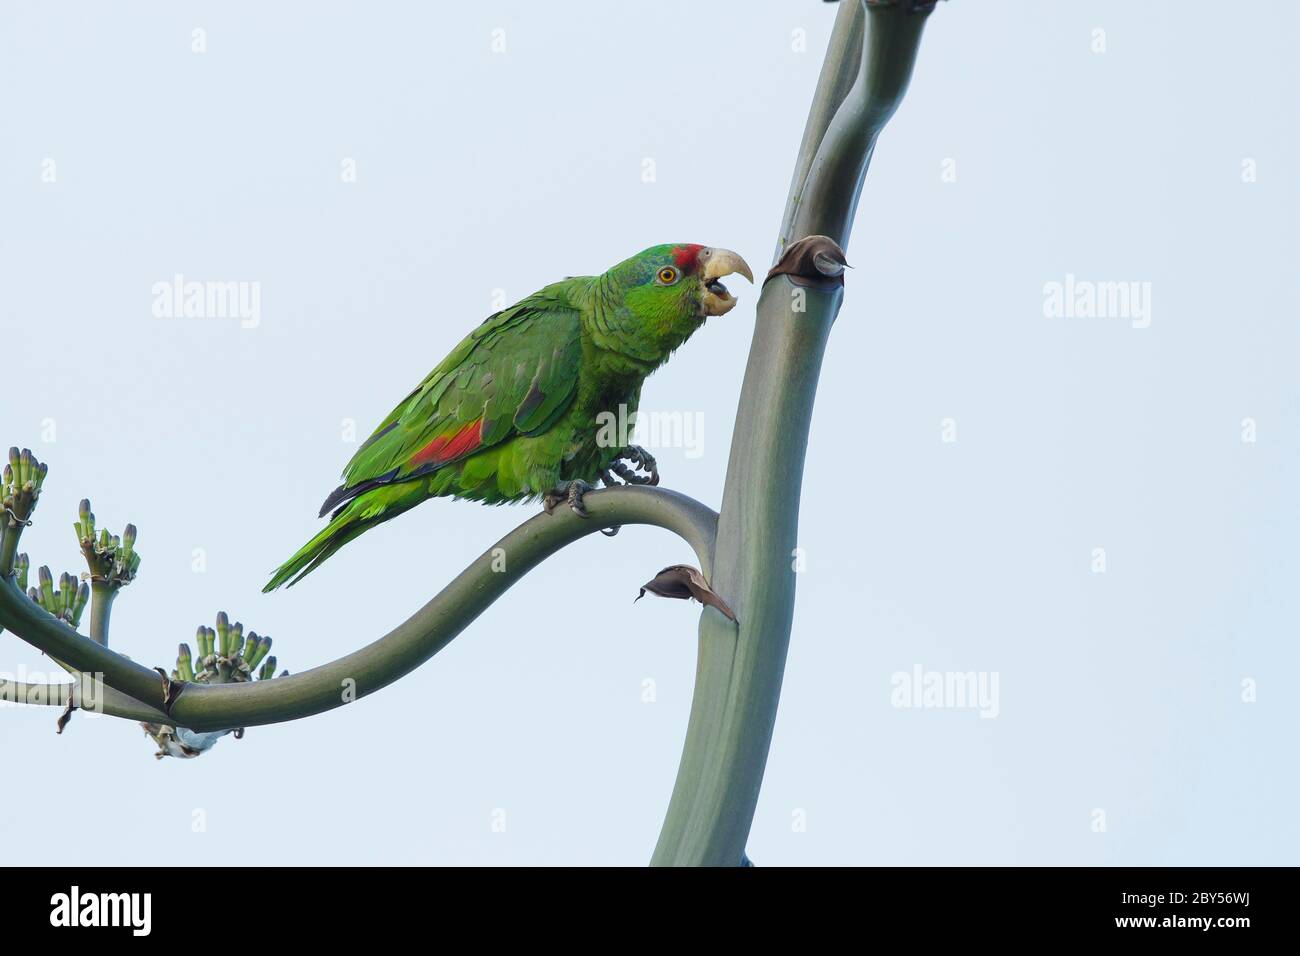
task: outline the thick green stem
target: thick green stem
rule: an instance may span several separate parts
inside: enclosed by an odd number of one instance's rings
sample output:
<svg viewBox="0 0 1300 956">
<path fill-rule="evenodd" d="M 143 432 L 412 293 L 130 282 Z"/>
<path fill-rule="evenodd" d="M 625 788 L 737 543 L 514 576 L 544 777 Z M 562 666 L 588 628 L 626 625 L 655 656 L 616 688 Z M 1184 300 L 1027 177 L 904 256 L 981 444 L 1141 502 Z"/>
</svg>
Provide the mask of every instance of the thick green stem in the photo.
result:
<svg viewBox="0 0 1300 956">
<path fill-rule="evenodd" d="M 742 393 L 756 400 L 739 408 L 710 583 L 737 612 L 739 627 L 710 608 L 701 616 L 695 697 L 676 785 L 653 861 L 657 865 L 737 865 L 741 861 L 761 782 L 775 718 L 792 619 L 795 584 L 794 561 L 800 488 L 809 421 L 826 338 L 840 304 L 842 290 L 803 289 L 805 313 L 792 312 L 794 284 L 784 275 L 766 282 L 758 306 L 759 320 Z"/>
<path fill-rule="evenodd" d="M 647 524 L 674 531 L 690 545 L 707 576 L 718 516 L 699 502 L 666 489 L 621 487 L 590 493 L 584 500 L 591 517 L 582 520 L 566 508 L 533 517 L 498 542 L 407 621 L 361 650 L 328 664 L 274 680 L 208 686 L 189 684 L 171 709 L 168 723 L 198 731 L 222 730 L 296 719 L 332 709 L 386 686 L 432 657 L 529 570 L 568 544 L 611 525 Z M 0 621 L 27 642 L 80 671 L 102 674 L 106 685 L 154 708 L 164 699 L 161 675 L 113 652 L 60 623 L 19 592 L 11 580 L 0 581 Z"/>
<path fill-rule="evenodd" d="M 825 133 L 845 97 L 857 78 L 861 62 L 864 27 L 863 8 L 859 2 L 840 2 L 836 21 L 830 38 L 797 157 L 788 200 L 779 235 L 774 259 L 779 257 L 789 243 L 809 233 L 795 234 L 793 218 L 800 206 L 800 199 Z"/>
<path fill-rule="evenodd" d="M 803 183 L 792 187 L 782 225 L 780 247 L 809 235 L 827 235 L 846 248 L 864 180 L 877 137 L 900 104 L 908 86 L 929 7 L 919 0 L 868 1 L 858 9 L 859 18 L 866 17 L 862 57 L 856 65 L 843 60 L 841 68 L 852 71 L 856 78 L 827 125 Z M 823 77 L 817 94 L 834 97 L 839 87 Z M 837 19 L 837 31 L 844 22 Z"/>
<path fill-rule="evenodd" d="M 89 633 L 92 640 L 104 647 L 108 647 L 109 637 L 109 629 L 112 606 L 119 590 L 107 583 L 97 581 L 91 584 L 91 599 Z"/>
<path fill-rule="evenodd" d="M 756 327 L 738 409 L 714 553 L 711 585 L 737 613 L 739 626 L 709 608 L 701 616 L 694 700 L 677 780 L 652 862 L 657 865 L 739 865 L 742 861 L 771 741 L 793 616 L 799 492 L 816 386 L 829 331 L 842 301 L 842 287 L 797 287 L 785 274 L 768 278 L 758 302 Z M 910 74 L 926 11 L 914 12 L 914 5 L 869 4 L 840 12 L 831 46 L 832 58 L 822 75 L 777 248 L 809 235 L 825 235 L 845 245 L 875 138 L 898 104 Z M 820 127 L 824 131 L 802 178 L 803 156 Z M 860 64 L 846 58 L 858 30 L 862 34 Z M 832 71 L 850 71 L 856 78 L 846 93 L 844 80 Z M 829 122 L 827 102 L 842 96 Z"/>
<path fill-rule="evenodd" d="M 8 514 L 0 511 L 0 584 L 13 578 L 17 550 L 22 530 L 21 526 L 10 527 L 11 519 Z M 0 625 L 0 635 L 6 629 Z"/>
<path fill-rule="evenodd" d="M 12 518 L 6 513 L 0 511 L 0 522 L 5 525 L 0 534 L 0 578 L 6 578 L 13 574 L 14 564 L 22 530 L 22 526 L 12 526 Z"/>
</svg>

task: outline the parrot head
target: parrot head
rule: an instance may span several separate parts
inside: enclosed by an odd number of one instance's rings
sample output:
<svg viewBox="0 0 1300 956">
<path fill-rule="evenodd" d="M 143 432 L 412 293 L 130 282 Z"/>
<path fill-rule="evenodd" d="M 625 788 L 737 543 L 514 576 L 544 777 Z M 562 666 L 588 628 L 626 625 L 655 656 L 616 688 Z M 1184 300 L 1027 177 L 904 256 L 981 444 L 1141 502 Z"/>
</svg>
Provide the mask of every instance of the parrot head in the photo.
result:
<svg viewBox="0 0 1300 956">
<path fill-rule="evenodd" d="M 639 312 L 684 314 L 699 319 L 726 314 L 737 302 L 720 280 L 724 277 L 738 273 L 752 282 L 753 276 L 749 266 L 737 253 L 724 249 L 685 243 L 654 246 L 616 266 L 611 271 L 625 289 L 625 303 Z"/>
<path fill-rule="evenodd" d="M 753 282 L 753 273 L 743 258 L 731 250 L 690 243 L 677 243 L 651 247 L 613 267 L 601 279 L 606 288 L 615 290 L 622 321 L 614 321 L 628 351 L 644 353 L 649 350 L 665 355 L 675 349 L 709 317 L 723 315 L 734 307 L 736 300 L 721 281 L 726 275 L 739 274 Z"/>
</svg>

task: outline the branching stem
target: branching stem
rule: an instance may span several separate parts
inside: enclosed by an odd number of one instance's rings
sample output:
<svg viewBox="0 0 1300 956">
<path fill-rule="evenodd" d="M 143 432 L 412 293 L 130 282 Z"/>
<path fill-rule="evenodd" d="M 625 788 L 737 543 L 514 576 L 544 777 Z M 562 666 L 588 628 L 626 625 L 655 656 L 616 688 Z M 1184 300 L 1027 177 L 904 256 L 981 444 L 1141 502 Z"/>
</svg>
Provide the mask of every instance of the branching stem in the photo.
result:
<svg viewBox="0 0 1300 956">
<path fill-rule="evenodd" d="M 699 502 L 669 490 L 647 487 L 621 487 L 589 493 L 584 500 L 592 518 L 580 519 L 568 509 L 535 516 L 504 537 L 404 623 L 366 647 L 326 665 L 273 680 L 209 686 L 190 683 L 172 708 L 166 722 L 196 731 L 222 730 L 296 719 L 328 710 L 387 686 L 434 655 L 534 566 L 570 543 L 612 525 L 653 525 L 675 532 L 692 547 L 706 574 L 716 532 L 717 515 Z M 155 712 L 163 698 L 161 676 L 61 624 L 19 592 L 11 577 L 0 581 L 0 622 L 37 648 L 83 672 L 102 674 L 106 685 Z"/>
</svg>

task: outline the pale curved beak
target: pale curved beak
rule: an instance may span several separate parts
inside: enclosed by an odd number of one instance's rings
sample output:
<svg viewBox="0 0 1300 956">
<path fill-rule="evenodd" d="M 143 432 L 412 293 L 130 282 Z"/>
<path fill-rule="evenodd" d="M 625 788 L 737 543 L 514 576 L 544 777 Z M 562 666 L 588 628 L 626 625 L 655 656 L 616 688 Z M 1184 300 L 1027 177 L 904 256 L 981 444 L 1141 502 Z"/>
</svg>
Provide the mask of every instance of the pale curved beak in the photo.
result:
<svg viewBox="0 0 1300 956">
<path fill-rule="evenodd" d="M 703 265 L 701 276 L 704 287 L 702 301 L 703 311 L 706 316 L 714 316 L 723 315 L 734 307 L 736 300 L 719 279 L 732 274 L 740 274 L 752 283 L 754 281 L 751 269 L 741 256 L 730 250 L 718 248 L 706 248 L 700 252 L 700 260 Z"/>
</svg>

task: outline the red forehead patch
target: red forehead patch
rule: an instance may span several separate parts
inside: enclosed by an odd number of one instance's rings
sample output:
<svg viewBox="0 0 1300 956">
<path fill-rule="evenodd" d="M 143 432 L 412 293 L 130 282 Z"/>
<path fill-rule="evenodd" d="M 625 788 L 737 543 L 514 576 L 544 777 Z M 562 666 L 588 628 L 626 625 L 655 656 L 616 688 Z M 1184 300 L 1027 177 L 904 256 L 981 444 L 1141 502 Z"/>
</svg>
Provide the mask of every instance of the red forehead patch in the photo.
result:
<svg viewBox="0 0 1300 956">
<path fill-rule="evenodd" d="M 704 247 L 699 244 L 685 244 L 674 248 L 673 255 L 677 266 L 684 271 L 691 272 L 696 268 L 698 254 Z"/>
</svg>

